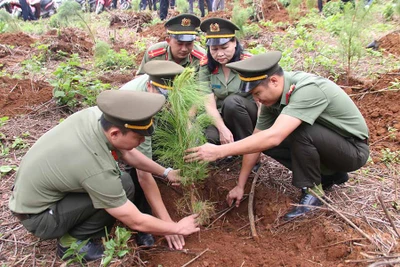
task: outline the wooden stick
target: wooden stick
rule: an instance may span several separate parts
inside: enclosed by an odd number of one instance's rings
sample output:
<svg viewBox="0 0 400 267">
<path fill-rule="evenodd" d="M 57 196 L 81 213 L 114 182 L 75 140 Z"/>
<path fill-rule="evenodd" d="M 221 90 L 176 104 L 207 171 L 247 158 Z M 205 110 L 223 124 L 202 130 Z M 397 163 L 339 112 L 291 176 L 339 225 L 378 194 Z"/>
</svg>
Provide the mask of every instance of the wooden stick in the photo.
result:
<svg viewBox="0 0 400 267">
<path fill-rule="evenodd" d="M 350 220 L 339 211 L 327 202 L 322 198 L 315 192 L 310 188 L 308 190 L 313 193 L 313 195 L 317 197 L 321 202 L 327 206 L 341 217 L 355 229 L 363 236 L 368 239 L 371 243 L 375 245 L 379 248 L 379 247 L 373 239 L 367 234 L 358 227 Z"/>
<path fill-rule="evenodd" d="M 235 207 L 234 203 L 229 207 L 219 216 L 212 222 L 205 228 L 208 229 L 217 221 L 225 215 L 231 210 Z M 241 202 L 245 200 L 246 198 L 247 200 L 247 196 L 246 196 L 242 198 Z"/>
<path fill-rule="evenodd" d="M 258 169 L 256 174 L 252 182 L 251 190 L 249 195 L 248 212 L 249 219 L 252 236 L 257 242 L 259 241 L 259 237 L 257 234 L 257 233 L 255 225 L 253 209 L 254 209 L 253 205 L 254 199 L 255 189 L 257 181 L 260 175 L 262 169 L 260 165 L 260 168 Z"/>
<path fill-rule="evenodd" d="M 210 250 L 208 248 L 206 249 L 194 258 L 188 262 L 181 266 L 181 267 L 185 267 L 187 266 L 196 260 L 200 257 L 206 252 Z"/>
<path fill-rule="evenodd" d="M 349 239 L 340 241 L 333 243 L 323 246 L 319 246 L 315 248 L 325 248 L 333 246 L 344 243 L 348 242 L 355 241 L 365 240 L 365 238 L 352 238 L 354 239 Z"/>
<path fill-rule="evenodd" d="M 400 91 L 400 89 L 395 89 L 383 88 L 385 89 L 381 89 L 376 91 L 372 91 L 360 93 L 354 94 L 349 94 L 349 96 L 355 96 L 369 94 L 384 92 L 393 92 Z"/>
<path fill-rule="evenodd" d="M 394 259 L 392 260 L 383 260 L 385 261 L 376 262 L 374 263 L 369 265 L 368 267 L 372 267 L 385 266 L 392 266 L 394 264 L 400 263 L 400 259 Z"/>
<path fill-rule="evenodd" d="M 384 211 L 386 216 L 388 219 L 393 229 L 399 238 L 400 238 L 400 235 L 395 225 L 391 216 L 386 207 L 382 198 L 382 195 L 381 195 L 377 196 L 377 197 Z"/>
</svg>

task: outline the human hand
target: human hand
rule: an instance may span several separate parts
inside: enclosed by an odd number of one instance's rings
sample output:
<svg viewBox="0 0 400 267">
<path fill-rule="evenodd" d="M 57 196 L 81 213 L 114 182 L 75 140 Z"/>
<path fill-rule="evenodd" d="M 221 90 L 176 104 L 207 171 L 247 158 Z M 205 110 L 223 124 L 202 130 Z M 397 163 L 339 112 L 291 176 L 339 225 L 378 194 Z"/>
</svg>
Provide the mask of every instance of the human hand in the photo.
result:
<svg viewBox="0 0 400 267">
<path fill-rule="evenodd" d="M 231 131 L 225 126 L 220 129 L 218 129 L 220 137 L 220 142 L 221 144 L 225 144 L 234 142 L 233 133 L 232 135 Z"/>
<path fill-rule="evenodd" d="M 181 219 L 178 223 L 179 227 L 179 231 L 178 234 L 181 235 L 185 235 L 183 236 L 189 235 L 196 232 L 200 231 L 200 229 L 197 220 L 198 214 L 194 214 Z"/>
<path fill-rule="evenodd" d="M 241 201 L 243 197 L 244 191 L 244 190 L 242 187 L 236 186 L 228 193 L 226 200 L 229 206 L 231 206 L 233 203 L 233 201 L 237 201 L 235 203 L 236 207 L 239 207 Z"/>
<path fill-rule="evenodd" d="M 184 237 L 181 235 L 166 235 L 165 237 L 167 241 L 169 248 L 172 249 L 182 250 L 184 245 L 185 245 Z"/>
<path fill-rule="evenodd" d="M 180 171 L 181 170 L 172 170 L 168 173 L 167 178 L 167 180 L 172 183 L 173 186 L 179 186 L 181 182 L 182 177 L 179 175 Z"/>
<path fill-rule="evenodd" d="M 219 152 L 219 146 L 208 143 L 201 146 L 193 148 L 189 148 L 184 152 L 188 154 L 183 158 L 187 162 L 199 161 L 202 162 L 210 161 L 214 161 L 222 157 Z"/>
</svg>

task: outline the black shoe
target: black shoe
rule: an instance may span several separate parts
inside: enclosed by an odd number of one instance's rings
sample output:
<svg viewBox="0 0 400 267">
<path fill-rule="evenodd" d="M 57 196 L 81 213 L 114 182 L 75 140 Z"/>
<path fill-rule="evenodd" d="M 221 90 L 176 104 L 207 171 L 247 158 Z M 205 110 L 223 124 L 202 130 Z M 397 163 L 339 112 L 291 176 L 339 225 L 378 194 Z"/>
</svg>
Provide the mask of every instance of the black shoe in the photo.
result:
<svg viewBox="0 0 400 267">
<path fill-rule="evenodd" d="M 150 234 L 141 232 L 138 232 L 137 236 L 136 234 L 136 242 L 138 246 L 153 246 L 155 241 L 154 240 L 153 236 Z"/>
<path fill-rule="evenodd" d="M 87 262 L 92 261 L 94 261 L 102 258 L 104 250 L 103 245 L 100 243 L 96 243 L 90 240 L 86 243 L 86 245 L 81 248 L 79 252 L 81 254 L 85 254 L 83 258 L 83 260 Z M 66 247 L 62 246 L 58 241 L 57 246 L 57 255 L 62 259 L 65 254 L 69 248 L 70 247 Z M 73 255 L 70 256 L 65 259 L 62 260 L 67 260 L 75 256 Z M 83 242 L 82 240 L 79 240 L 75 243 L 79 244 Z"/>
<path fill-rule="evenodd" d="M 257 173 L 257 172 L 261 166 L 261 163 L 259 162 L 257 163 L 253 166 L 252 171 L 253 173 Z"/>
<path fill-rule="evenodd" d="M 327 190 L 331 189 L 334 184 L 338 185 L 347 182 L 349 179 L 348 173 L 346 172 L 337 172 L 331 175 L 321 175 L 321 182 L 323 190 Z"/>
<path fill-rule="evenodd" d="M 316 197 L 311 194 L 304 194 L 301 199 L 299 203 L 301 205 L 307 205 L 307 207 L 306 206 L 298 206 L 294 207 L 291 211 L 284 215 L 284 220 L 290 220 L 294 218 L 305 214 L 313 209 L 312 207 L 308 207 L 309 206 L 321 206 L 322 202 Z"/>
</svg>

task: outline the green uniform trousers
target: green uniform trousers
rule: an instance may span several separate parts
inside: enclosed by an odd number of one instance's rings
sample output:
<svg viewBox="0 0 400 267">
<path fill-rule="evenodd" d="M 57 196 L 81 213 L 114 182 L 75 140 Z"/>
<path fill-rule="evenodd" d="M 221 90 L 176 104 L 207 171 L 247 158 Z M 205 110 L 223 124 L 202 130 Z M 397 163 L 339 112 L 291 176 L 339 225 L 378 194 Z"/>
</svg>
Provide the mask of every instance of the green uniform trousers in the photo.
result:
<svg viewBox="0 0 400 267">
<path fill-rule="evenodd" d="M 89 196 L 87 193 L 69 193 L 62 199 L 55 203 L 42 213 L 31 215 L 26 219 L 21 222 L 27 230 L 36 236 L 42 239 L 51 239 L 61 237 L 67 233 L 80 240 L 105 236 L 105 226 L 109 231 L 115 222 L 115 218 L 110 215 L 103 209 L 95 209 Z M 121 178 L 122 184 L 127 196 L 129 200 L 134 200 L 135 188 L 131 176 L 127 173 L 122 173 Z"/>
<path fill-rule="evenodd" d="M 362 167 L 367 161 L 369 157 L 369 151 L 368 140 L 361 140 L 355 137 L 344 137 L 333 131 L 319 124 L 310 125 L 303 123 L 293 132 L 277 147 L 264 151 L 263 153 L 273 158 L 291 170 L 293 174 L 292 184 L 298 188 L 311 187 L 321 184 L 321 174 L 332 174 L 336 172 L 348 172 L 356 170 Z"/>
</svg>

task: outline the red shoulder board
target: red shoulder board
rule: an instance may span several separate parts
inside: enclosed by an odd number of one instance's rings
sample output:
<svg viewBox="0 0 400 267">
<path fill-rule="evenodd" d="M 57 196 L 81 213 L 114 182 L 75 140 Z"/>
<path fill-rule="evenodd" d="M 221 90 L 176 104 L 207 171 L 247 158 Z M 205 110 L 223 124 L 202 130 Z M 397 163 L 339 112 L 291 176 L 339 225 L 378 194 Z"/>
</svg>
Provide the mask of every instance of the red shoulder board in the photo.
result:
<svg viewBox="0 0 400 267">
<path fill-rule="evenodd" d="M 241 60 L 242 60 L 252 57 L 252 55 L 248 54 L 241 54 L 240 59 Z"/>
<path fill-rule="evenodd" d="M 204 57 L 200 60 L 200 66 L 204 66 L 208 64 L 208 59 L 206 56 Z"/>
<path fill-rule="evenodd" d="M 196 57 L 196 58 L 201 60 L 205 57 L 207 56 L 203 53 L 197 50 L 193 49 L 191 53 L 192 56 Z"/>
<path fill-rule="evenodd" d="M 150 58 L 152 58 L 165 54 L 167 50 L 165 49 L 167 48 L 157 48 L 159 49 L 152 50 L 148 52 L 149 59 Z"/>
</svg>

